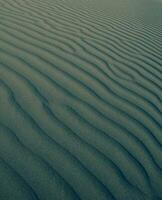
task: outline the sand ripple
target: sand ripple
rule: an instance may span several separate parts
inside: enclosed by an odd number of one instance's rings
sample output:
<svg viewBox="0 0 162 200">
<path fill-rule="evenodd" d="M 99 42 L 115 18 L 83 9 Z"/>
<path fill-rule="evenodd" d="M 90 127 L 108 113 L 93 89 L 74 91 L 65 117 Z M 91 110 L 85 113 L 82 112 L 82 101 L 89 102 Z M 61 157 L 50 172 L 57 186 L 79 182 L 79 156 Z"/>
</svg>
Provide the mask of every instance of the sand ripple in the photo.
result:
<svg viewBox="0 0 162 200">
<path fill-rule="evenodd" d="M 91 200 L 162 200 L 162 120 L 161 116 L 162 106 L 162 2 L 147 0 L 121 0 L 117 1 L 106 0 L 0 0 L 0 200 L 70 200 L 74 199 Z"/>
</svg>

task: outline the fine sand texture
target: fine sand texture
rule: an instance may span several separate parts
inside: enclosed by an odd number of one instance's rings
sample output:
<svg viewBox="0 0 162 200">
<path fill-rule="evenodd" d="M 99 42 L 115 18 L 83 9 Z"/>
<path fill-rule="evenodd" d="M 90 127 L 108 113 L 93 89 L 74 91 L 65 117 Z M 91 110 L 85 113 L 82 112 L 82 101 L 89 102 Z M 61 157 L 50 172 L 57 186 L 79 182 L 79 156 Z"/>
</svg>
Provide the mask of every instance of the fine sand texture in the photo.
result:
<svg viewBox="0 0 162 200">
<path fill-rule="evenodd" d="M 162 200 L 162 81 L 162 0 L 0 0 L 0 200 Z"/>
</svg>

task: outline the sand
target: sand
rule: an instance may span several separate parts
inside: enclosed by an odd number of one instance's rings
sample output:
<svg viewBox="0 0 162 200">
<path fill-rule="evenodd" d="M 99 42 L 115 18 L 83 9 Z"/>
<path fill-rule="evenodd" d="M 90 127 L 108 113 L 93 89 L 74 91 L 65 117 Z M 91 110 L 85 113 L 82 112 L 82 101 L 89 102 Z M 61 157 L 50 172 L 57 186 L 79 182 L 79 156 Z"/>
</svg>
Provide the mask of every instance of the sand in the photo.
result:
<svg viewBox="0 0 162 200">
<path fill-rule="evenodd" d="M 162 1 L 157 0 L 12 0 L 0 0 L 0 200 L 71 200 L 75 199 L 84 200 L 162 200 L 162 133 L 161 129 L 162 121 L 161 113 L 162 109 Z"/>
</svg>

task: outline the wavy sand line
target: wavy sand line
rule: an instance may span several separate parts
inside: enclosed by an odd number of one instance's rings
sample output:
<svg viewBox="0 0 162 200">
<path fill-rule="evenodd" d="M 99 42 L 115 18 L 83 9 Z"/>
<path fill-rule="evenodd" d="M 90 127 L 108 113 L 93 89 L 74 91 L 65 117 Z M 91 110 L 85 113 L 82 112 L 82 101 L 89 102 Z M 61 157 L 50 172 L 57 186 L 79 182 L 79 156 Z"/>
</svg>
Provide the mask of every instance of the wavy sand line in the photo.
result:
<svg viewBox="0 0 162 200">
<path fill-rule="evenodd" d="M 161 38 L 162 28 L 160 24 L 160 9 L 161 3 L 149 1 L 144 13 L 140 7 L 146 4 L 145 0 L 134 2 L 130 0 L 115 2 L 102 0 L 100 4 L 96 1 L 59 1 L 5 0 L 0 0 L 0 93 L 1 97 L 0 102 L 0 174 L 1 180 L 0 199 L 78 199 L 104 199 L 130 199 L 134 200 L 141 199 L 162 199 L 162 150 L 161 121 L 162 99 L 161 93 L 162 83 L 161 76 L 162 56 L 161 52 L 162 42 Z M 156 22 L 152 14 L 148 14 L 151 7 L 159 14 L 155 16 Z M 136 9 L 137 14 L 132 14 L 132 9 Z"/>
</svg>

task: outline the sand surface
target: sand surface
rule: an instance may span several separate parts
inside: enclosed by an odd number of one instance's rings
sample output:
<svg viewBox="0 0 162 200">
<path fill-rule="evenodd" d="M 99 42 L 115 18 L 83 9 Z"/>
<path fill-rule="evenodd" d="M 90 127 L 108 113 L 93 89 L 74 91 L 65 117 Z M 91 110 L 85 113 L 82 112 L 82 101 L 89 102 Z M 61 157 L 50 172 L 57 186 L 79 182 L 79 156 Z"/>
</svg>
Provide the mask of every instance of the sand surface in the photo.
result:
<svg viewBox="0 0 162 200">
<path fill-rule="evenodd" d="M 162 0 L 156 0 L 10 0 L 0 0 L 0 200 L 140 200 L 162 200 L 162 119 L 161 115 L 162 109 Z"/>
</svg>

